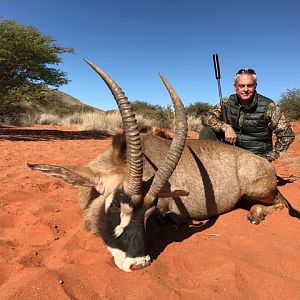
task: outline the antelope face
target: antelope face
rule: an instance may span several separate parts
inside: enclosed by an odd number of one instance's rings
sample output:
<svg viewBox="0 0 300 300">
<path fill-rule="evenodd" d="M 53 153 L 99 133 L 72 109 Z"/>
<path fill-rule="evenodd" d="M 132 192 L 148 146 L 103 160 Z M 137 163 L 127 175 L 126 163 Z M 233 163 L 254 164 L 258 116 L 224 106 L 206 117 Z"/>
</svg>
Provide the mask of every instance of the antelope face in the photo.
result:
<svg viewBox="0 0 300 300">
<path fill-rule="evenodd" d="M 128 272 L 134 270 L 141 269 L 151 264 L 150 256 L 147 254 L 146 235 L 145 226 L 146 220 L 153 208 L 146 209 L 144 206 L 140 206 L 132 207 L 130 204 L 130 197 L 124 192 L 123 188 L 119 188 L 115 192 L 113 196 L 106 200 L 104 222 L 101 222 L 101 227 L 99 228 L 99 232 L 106 245 L 111 253 L 118 268 Z"/>
</svg>

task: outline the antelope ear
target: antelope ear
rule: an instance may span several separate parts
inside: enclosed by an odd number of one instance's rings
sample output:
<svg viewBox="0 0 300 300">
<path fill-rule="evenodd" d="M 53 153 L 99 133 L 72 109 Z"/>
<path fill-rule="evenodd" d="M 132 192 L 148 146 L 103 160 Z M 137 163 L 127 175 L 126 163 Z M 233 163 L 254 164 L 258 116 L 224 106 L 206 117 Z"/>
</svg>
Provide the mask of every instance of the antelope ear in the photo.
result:
<svg viewBox="0 0 300 300">
<path fill-rule="evenodd" d="M 76 186 L 95 187 L 100 177 L 96 175 L 91 169 L 87 167 L 75 166 L 61 166 L 42 164 L 33 164 L 27 163 L 28 167 L 34 170 L 38 170 L 43 172 L 49 175 L 63 180 L 68 183 Z"/>
</svg>

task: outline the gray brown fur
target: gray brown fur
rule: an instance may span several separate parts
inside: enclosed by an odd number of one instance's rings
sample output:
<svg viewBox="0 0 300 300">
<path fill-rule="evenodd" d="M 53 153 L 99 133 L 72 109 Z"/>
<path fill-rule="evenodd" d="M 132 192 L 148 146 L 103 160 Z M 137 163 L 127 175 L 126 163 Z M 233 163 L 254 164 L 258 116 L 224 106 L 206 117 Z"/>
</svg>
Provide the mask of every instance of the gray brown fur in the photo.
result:
<svg viewBox="0 0 300 300">
<path fill-rule="evenodd" d="M 276 172 L 273 166 L 265 159 L 257 156 L 248 151 L 216 141 L 195 141 L 187 140 L 184 150 L 176 169 L 163 190 L 167 191 L 182 190 L 189 192 L 189 196 L 158 199 L 157 207 L 161 213 L 173 212 L 187 218 L 202 220 L 227 212 L 233 209 L 242 197 L 270 204 L 274 203 L 277 192 Z M 112 147 L 99 156 L 88 165 L 95 172 L 102 170 L 115 175 L 109 181 L 109 192 L 122 182 L 126 171 L 126 162 L 119 149 Z M 169 148 L 171 142 L 156 136 L 147 134 L 142 136 L 142 147 L 144 155 L 144 171 L 143 180 L 147 181 L 155 172 L 155 168 L 147 161 L 149 160 L 157 166 Z M 80 189 L 79 198 L 84 214 L 85 222 L 92 231 L 97 232 L 98 223 L 101 219 L 98 214 L 105 198 L 99 195 L 94 188 L 84 188 Z M 118 145 L 124 151 L 124 141 Z M 123 157 L 123 158 L 116 162 L 115 157 Z"/>
<path fill-rule="evenodd" d="M 273 203 L 277 192 L 276 174 L 274 168 L 268 161 L 242 149 L 215 141 L 186 141 L 186 145 L 176 169 L 171 177 L 169 181 L 171 190 L 175 190 L 179 189 L 189 192 L 189 195 L 176 200 L 170 198 L 168 204 L 164 199 L 163 204 L 158 203 L 159 209 L 164 212 L 168 210 L 190 218 L 203 220 L 229 211 L 235 206 L 242 197 L 258 200 L 267 203 Z M 159 159 L 155 153 L 154 149 L 160 149 L 160 153 L 167 150 L 167 141 L 161 141 L 154 137 L 148 137 L 143 144 L 143 150 L 146 155 L 152 157 L 153 161 L 158 163 Z M 151 148 L 150 145 L 156 144 L 160 144 L 155 147 Z M 180 209 L 180 202 L 184 207 Z"/>
</svg>

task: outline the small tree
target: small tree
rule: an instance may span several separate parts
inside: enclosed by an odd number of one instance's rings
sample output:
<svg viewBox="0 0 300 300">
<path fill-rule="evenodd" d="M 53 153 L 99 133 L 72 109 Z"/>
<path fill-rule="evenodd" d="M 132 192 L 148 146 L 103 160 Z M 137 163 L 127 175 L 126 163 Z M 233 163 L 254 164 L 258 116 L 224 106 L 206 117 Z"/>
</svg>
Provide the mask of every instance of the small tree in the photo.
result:
<svg viewBox="0 0 300 300">
<path fill-rule="evenodd" d="M 293 88 L 295 89 L 288 90 L 282 94 L 281 95 L 279 102 L 279 106 L 286 116 L 288 118 L 292 120 L 299 120 L 300 118 L 300 89 L 296 88 Z"/>
<path fill-rule="evenodd" d="M 74 48 L 65 48 L 57 45 L 55 39 L 49 35 L 44 35 L 38 31 L 35 27 L 21 25 L 12 20 L 0 19 L 0 92 L 1 106 L 0 108 L 2 115 L 13 112 L 17 112 L 15 108 L 20 106 L 20 102 L 28 100 L 39 100 L 43 95 L 42 91 L 45 91 L 45 87 L 50 86 L 57 87 L 69 82 L 65 73 L 58 69 L 50 67 L 50 65 L 57 65 L 62 61 L 59 55 L 63 53 L 74 53 Z"/>
<path fill-rule="evenodd" d="M 26 84 L 45 84 L 57 87 L 68 82 L 65 73 L 57 69 L 48 66 L 62 62 L 59 54 L 66 53 L 73 53 L 75 49 L 61 47 L 55 44 L 56 40 L 49 35 L 44 35 L 38 31 L 35 27 L 21 25 L 11 20 L 0 20 L 0 61 L 1 65 L 0 74 L 0 88 L 10 87 L 11 88 L 20 87 Z"/>
</svg>

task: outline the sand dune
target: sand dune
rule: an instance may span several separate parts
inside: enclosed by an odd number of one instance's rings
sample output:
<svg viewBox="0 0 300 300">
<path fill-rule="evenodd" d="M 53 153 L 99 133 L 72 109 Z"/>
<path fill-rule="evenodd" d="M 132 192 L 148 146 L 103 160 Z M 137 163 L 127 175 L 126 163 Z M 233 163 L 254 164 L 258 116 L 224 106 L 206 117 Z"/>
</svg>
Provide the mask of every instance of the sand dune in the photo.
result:
<svg viewBox="0 0 300 300">
<path fill-rule="evenodd" d="M 299 257 L 300 241 L 300 220 L 290 217 L 286 211 L 273 213 L 259 226 L 250 225 L 246 219 L 246 210 L 238 209 L 221 216 L 215 221 L 196 223 L 188 228 L 170 228 L 160 229 L 154 226 L 151 233 L 154 261 L 151 266 L 143 270 L 127 273 L 116 268 L 109 253 L 101 240 L 85 230 L 76 197 L 76 188 L 27 168 L 26 162 L 35 162 L 85 164 L 109 146 L 111 137 L 104 135 L 84 134 L 71 128 L 36 126 L 30 128 L 0 127 L 0 262 L 0 299 L 154 299 L 158 297 L 165 299 L 282 299 L 298 299 L 300 295 L 300 261 Z M 295 124 L 296 139 L 285 156 L 274 164 L 279 174 L 300 176 L 300 124 Z M 284 182 L 280 189 L 296 209 L 300 209 L 300 179 L 293 182 Z"/>
</svg>

